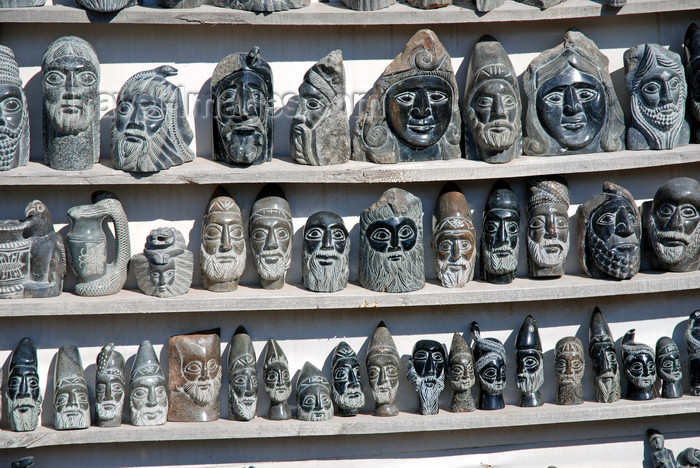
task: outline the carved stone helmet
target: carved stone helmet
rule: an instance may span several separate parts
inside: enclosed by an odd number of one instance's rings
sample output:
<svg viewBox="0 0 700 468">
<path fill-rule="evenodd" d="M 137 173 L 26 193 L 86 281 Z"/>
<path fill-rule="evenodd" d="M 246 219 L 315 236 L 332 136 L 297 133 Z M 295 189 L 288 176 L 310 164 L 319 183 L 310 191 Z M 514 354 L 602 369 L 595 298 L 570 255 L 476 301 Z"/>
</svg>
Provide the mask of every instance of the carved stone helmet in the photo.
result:
<svg viewBox="0 0 700 468">
<path fill-rule="evenodd" d="M 562 205 L 566 211 L 569 207 L 569 194 L 568 187 L 565 180 L 560 177 L 543 177 L 532 178 L 528 180 L 528 199 L 527 209 L 529 213 L 538 206 L 549 204 Z"/>
<path fill-rule="evenodd" d="M 635 330 L 631 329 L 622 337 L 623 358 L 625 362 L 627 359 L 637 355 L 644 354 L 650 355 L 653 358 L 655 354 L 653 349 L 649 346 L 642 343 L 638 343 L 634 341 L 635 335 Z"/>
<path fill-rule="evenodd" d="M 671 353 L 680 353 L 677 346 L 673 339 L 667 336 L 663 336 L 657 341 L 656 346 L 656 355 L 657 359 L 658 359 Z"/>
<path fill-rule="evenodd" d="M 277 342 L 273 339 L 269 339 L 266 347 L 266 351 L 264 359 L 264 364 L 267 366 L 273 363 L 280 363 L 284 365 L 284 366 L 288 366 L 288 361 L 286 356 L 282 349 Z"/>
<path fill-rule="evenodd" d="M 520 217 L 520 206 L 517 197 L 508 183 L 503 180 L 498 180 L 492 188 L 487 199 L 484 210 L 484 216 L 489 212 L 495 209 L 509 210 L 516 212 Z"/>
<path fill-rule="evenodd" d="M 517 350 L 530 349 L 535 349 L 538 351 L 542 352 L 542 347 L 539 333 L 536 321 L 531 315 L 528 315 L 522 325 L 517 336 L 515 346 Z"/>
<path fill-rule="evenodd" d="M 594 347 L 600 344 L 606 344 L 614 347 L 614 341 L 609 327 L 601 310 L 596 306 L 590 320 L 589 329 L 589 353 L 593 353 Z"/>
<path fill-rule="evenodd" d="M 256 356 L 252 341 L 246 329 L 242 326 L 238 326 L 233 335 L 230 345 L 228 357 L 228 367 L 229 375 L 235 369 L 237 360 L 243 355 L 247 354 L 252 356 L 255 363 L 256 359 Z M 254 363 L 252 367 L 256 367 Z"/>
<path fill-rule="evenodd" d="M 247 54 L 242 52 L 230 55 L 227 60 L 223 60 L 219 62 L 212 75 L 211 83 L 212 89 L 215 93 L 223 79 L 232 74 L 244 70 L 250 71 L 260 76 L 266 85 L 268 94 L 268 100 L 273 101 L 274 97 L 272 93 L 272 70 L 268 63 L 260 57 L 260 50 L 258 46 L 254 46 Z"/>
<path fill-rule="evenodd" d="M 115 347 L 113 343 L 109 343 L 102 348 L 97 358 L 96 367 L 96 375 L 105 374 L 115 375 L 124 385 L 125 381 L 125 377 L 124 373 L 125 361 L 121 353 L 115 350 Z"/>
<path fill-rule="evenodd" d="M 434 210 L 434 221 L 433 234 L 442 229 L 453 230 L 457 229 L 474 231 L 473 220 L 468 202 L 459 188 L 455 183 L 449 182 L 443 186 Z"/>
<path fill-rule="evenodd" d="M 59 348 L 55 368 L 55 387 L 56 391 L 66 385 L 81 385 L 86 387 L 86 383 L 80 354 L 76 345 L 64 345 Z"/>
<path fill-rule="evenodd" d="M 389 355 L 394 357 L 398 363 L 400 360 L 400 356 L 393 339 L 388 329 L 382 320 L 378 325 L 374 333 L 371 338 L 367 351 L 367 362 L 375 355 Z"/>
<path fill-rule="evenodd" d="M 345 92 L 345 73 L 342 60 L 342 50 L 334 50 L 325 57 L 310 68 L 304 76 L 304 81 L 311 84 L 331 102 L 338 96 L 343 96 Z"/>
<path fill-rule="evenodd" d="M 498 339 L 490 337 L 482 339 L 479 326 L 477 322 L 472 322 L 470 329 L 472 338 L 474 342 L 473 351 L 473 355 L 475 362 L 475 368 L 478 370 L 483 368 L 489 360 L 496 358 L 500 358 L 505 365 L 507 362 L 507 358 L 504 346 Z"/>
<path fill-rule="evenodd" d="M 144 340 L 139 347 L 136 357 L 133 364 L 131 375 L 131 381 L 145 377 L 158 377 L 164 380 L 165 378 L 157 356 L 153 347 L 149 340 Z"/>
<path fill-rule="evenodd" d="M 340 361 L 348 359 L 357 359 L 357 355 L 350 345 L 346 341 L 341 341 L 334 350 L 332 357 L 331 367 L 335 368 L 336 364 Z"/>
</svg>

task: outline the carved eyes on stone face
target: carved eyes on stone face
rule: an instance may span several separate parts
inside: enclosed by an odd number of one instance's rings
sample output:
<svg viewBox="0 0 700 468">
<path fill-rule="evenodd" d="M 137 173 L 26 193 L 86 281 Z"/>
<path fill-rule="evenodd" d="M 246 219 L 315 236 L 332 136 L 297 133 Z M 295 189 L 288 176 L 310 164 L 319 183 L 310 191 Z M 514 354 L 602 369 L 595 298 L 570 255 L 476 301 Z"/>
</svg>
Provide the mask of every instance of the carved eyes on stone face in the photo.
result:
<svg viewBox="0 0 700 468">
<path fill-rule="evenodd" d="M 86 87 L 95 85 L 97 82 L 97 76 L 93 72 L 87 71 L 83 71 L 81 72 L 69 72 L 73 79 L 71 86 L 84 86 Z M 45 83 L 51 86 L 62 86 L 66 84 L 67 79 L 67 75 L 59 71 L 54 70 L 46 74 L 44 78 Z"/>
<path fill-rule="evenodd" d="M 539 360 L 531 356 L 530 356 L 523 358 L 523 365 L 525 369 L 530 370 L 536 370 L 539 366 L 540 363 Z"/>
<path fill-rule="evenodd" d="M 543 216 L 534 216 L 530 221 L 529 228 L 534 230 L 538 230 L 545 229 L 546 225 L 545 220 Z M 564 229 L 568 228 L 568 221 L 566 217 L 560 216 L 556 216 L 555 220 L 557 229 Z"/>
<path fill-rule="evenodd" d="M 453 244 L 456 244 L 460 251 L 466 251 L 471 249 L 472 244 L 469 240 L 463 239 L 456 240 L 445 240 L 440 243 L 438 247 L 440 251 L 447 253 L 451 252 L 453 248 Z"/>
<path fill-rule="evenodd" d="M 656 95 L 660 93 L 662 89 L 662 84 L 655 80 L 645 84 L 642 88 L 642 92 L 649 95 Z M 680 86 L 680 79 L 674 76 L 673 78 L 668 81 L 668 85 L 669 89 L 673 91 L 677 90 Z"/>
<path fill-rule="evenodd" d="M 596 219 L 596 224 L 603 226 L 614 226 L 619 223 L 617 223 L 617 218 L 616 213 L 603 213 L 600 217 Z M 626 212 L 628 220 L 630 226 L 635 226 L 637 223 L 636 214 L 628 207 L 623 208 Z"/>
<path fill-rule="evenodd" d="M 322 106 L 321 102 L 316 99 L 309 99 L 306 101 L 306 105 L 307 109 L 314 111 L 319 109 L 323 107 Z"/>
<path fill-rule="evenodd" d="M 12 97 L 2 101 L 2 108 L 3 112 L 13 113 L 19 111 L 21 108 L 21 101 L 16 98 Z"/>
<path fill-rule="evenodd" d="M 370 237 L 373 240 L 379 242 L 389 242 L 391 239 L 391 230 L 384 228 L 379 228 L 374 231 Z M 410 226 L 403 226 L 399 231 L 398 235 L 400 240 L 406 240 L 412 238 L 416 234 Z"/>
<path fill-rule="evenodd" d="M 254 373 L 249 375 L 240 375 L 235 377 L 232 382 L 235 386 L 242 387 L 246 386 L 249 380 L 252 388 L 257 386 L 257 377 Z"/>
<path fill-rule="evenodd" d="M 485 227 L 485 231 L 490 234 L 495 234 L 499 229 L 500 225 L 500 221 L 488 221 Z M 506 225 L 506 230 L 508 234 L 517 234 L 519 230 L 518 222 L 512 221 L 505 221 Z"/>
<path fill-rule="evenodd" d="M 599 97 L 599 92 L 593 87 L 584 83 L 575 83 L 570 91 L 574 94 L 579 103 L 583 103 L 591 101 Z M 543 98 L 548 105 L 559 106 L 563 105 L 565 92 L 569 91 L 567 86 L 562 86 L 556 88 L 545 95 Z"/>
<path fill-rule="evenodd" d="M 629 373 L 634 376 L 642 376 L 645 372 L 645 365 L 641 362 L 638 361 L 631 364 L 629 368 Z M 647 362 L 646 371 L 650 375 L 654 375 L 656 372 L 656 367 L 654 362 L 655 361 L 651 360 Z"/>
<path fill-rule="evenodd" d="M 477 100 L 476 105 L 481 108 L 486 109 L 492 109 L 495 99 L 498 99 L 491 96 L 482 96 Z M 516 102 L 514 98 L 509 95 L 503 95 L 501 102 L 502 105 L 509 108 L 516 106 Z"/>
<path fill-rule="evenodd" d="M 369 379 L 375 383 L 379 381 L 383 370 L 386 378 L 391 380 L 399 378 L 399 371 L 396 367 L 391 365 L 381 367 L 379 366 L 373 366 L 369 367 L 368 372 Z"/>
<path fill-rule="evenodd" d="M 407 106 L 413 105 L 417 95 L 418 90 L 411 90 L 396 94 L 395 99 L 401 104 Z M 427 95 L 428 100 L 430 105 L 439 104 L 446 102 L 449 96 L 445 93 L 437 90 L 428 90 Z"/>
<path fill-rule="evenodd" d="M 665 203 L 656 210 L 658 216 L 664 218 L 669 218 L 675 214 L 677 210 L 679 210 L 680 216 L 687 219 L 694 218 L 698 217 L 698 213 L 697 209 L 693 206 L 688 204 L 677 206 L 671 203 Z"/>
<path fill-rule="evenodd" d="M 283 384 L 289 381 L 289 373 L 287 370 L 283 370 L 280 374 L 278 371 L 268 371 L 266 377 L 266 383 L 270 386 L 275 386 L 279 382 Z"/>
</svg>

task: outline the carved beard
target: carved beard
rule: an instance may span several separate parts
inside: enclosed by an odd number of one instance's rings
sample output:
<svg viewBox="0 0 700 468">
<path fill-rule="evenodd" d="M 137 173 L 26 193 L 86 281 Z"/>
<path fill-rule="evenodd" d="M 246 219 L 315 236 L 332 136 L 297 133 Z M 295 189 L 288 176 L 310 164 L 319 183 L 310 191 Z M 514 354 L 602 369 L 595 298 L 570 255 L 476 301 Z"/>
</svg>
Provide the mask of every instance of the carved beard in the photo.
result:
<svg viewBox="0 0 700 468">
<path fill-rule="evenodd" d="M 634 249 L 629 252 L 621 252 L 611 247 L 620 243 L 638 243 L 637 235 L 633 234 L 627 238 L 623 239 L 616 235 L 612 235 L 607 242 L 604 241 L 590 228 L 587 233 L 589 245 L 591 250 L 594 263 L 596 267 L 605 273 L 616 278 L 622 279 L 630 277 L 634 274 L 639 271 L 640 263 L 639 249 L 638 244 Z"/>
<path fill-rule="evenodd" d="M 246 421 L 251 420 L 255 417 L 257 408 L 257 396 L 247 397 L 241 397 L 236 394 L 237 393 L 230 388 L 229 411 L 232 415 L 235 415 L 239 418 Z"/>
<path fill-rule="evenodd" d="M 678 105 L 672 102 L 664 105 L 651 108 L 644 105 L 638 97 L 635 100 L 645 120 L 657 129 L 663 132 L 666 132 L 678 124 L 681 119 L 680 109 Z"/>
<path fill-rule="evenodd" d="M 370 290 L 392 292 L 410 291 L 415 290 L 416 284 L 422 284 L 424 280 L 424 263 L 417 244 L 411 250 L 403 252 L 402 260 L 398 261 L 393 261 L 389 259 L 387 254 L 382 252 L 377 251 L 370 247 L 366 249 L 367 255 L 367 259 L 365 263 L 366 273 L 364 277 L 367 284 L 363 286 Z"/>
<path fill-rule="evenodd" d="M 258 272 L 259 276 L 263 279 L 270 281 L 276 280 L 284 277 L 286 271 L 289 266 L 289 252 L 285 252 L 278 248 L 273 251 L 265 250 L 253 256 L 255 267 Z M 274 263 L 268 263 L 264 261 L 264 257 L 276 257 L 279 259 Z"/>
<path fill-rule="evenodd" d="M 512 250 L 509 245 L 507 245 L 493 249 L 484 249 L 484 255 L 485 259 L 484 264 L 485 268 L 489 273 L 499 275 L 511 273 L 517 269 L 517 263 L 519 252 L 519 244 L 517 244 Z M 498 256 L 495 254 L 504 252 L 509 253 L 504 257 Z"/>
<path fill-rule="evenodd" d="M 642 376 L 633 376 L 627 372 L 627 376 L 630 384 L 639 390 L 648 390 L 652 389 L 656 380 L 656 376 L 650 376 L 646 377 Z"/>
<path fill-rule="evenodd" d="M 472 278 L 473 263 L 461 256 L 455 261 L 443 260 L 439 258 L 436 258 L 437 269 L 437 274 L 443 286 L 448 288 L 461 287 L 465 286 L 468 281 Z"/>
<path fill-rule="evenodd" d="M 106 421 L 113 420 L 121 416 L 123 404 L 123 396 L 122 399 L 118 401 L 114 400 L 106 400 L 100 403 L 96 403 L 96 413 L 99 420 Z"/>
<path fill-rule="evenodd" d="M 167 406 L 162 406 L 159 404 L 153 407 L 149 407 L 145 405 L 140 409 L 135 409 L 132 405 L 131 412 L 131 416 L 132 424 L 136 426 L 154 426 L 166 424 L 167 414 Z"/>
<path fill-rule="evenodd" d="M 484 149 L 495 151 L 504 151 L 511 147 L 515 141 L 516 135 L 516 128 L 510 121 L 503 119 L 497 120 L 484 124 L 477 119 L 474 110 L 470 108 L 468 114 L 469 124 L 478 146 Z"/>
<path fill-rule="evenodd" d="M 517 380 L 516 384 L 518 388 L 522 393 L 527 394 L 533 394 L 539 390 L 542 385 L 544 381 L 544 370 L 540 364 L 540 368 L 535 371 L 534 373 L 524 372 L 517 374 Z"/>
<path fill-rule="evenodd" d="M 532 258 L 537 265 L 544 267 L 552 267 L 562 264 L 569 249 L 569 238 L 564 242 L 562 242 L 558 239 L 542 239 L 542 243 L 535 242 L 527 236 L 528 248 Z M 547 252 L 546 247 L 556 246 L 561 248 L 554 253 Z"/>
<path fill-rule="evenodd" d="M 255 131 L 250 134 L 240 134 L 235 132 L 235 127 L 230 124 L 225 124 L 220 127 L 220 133 L 224 143 L 228 161 L 233 163 L 246 164 L 252 163 L 261 158 L 265 158 L 266 136 L 267 131 L 265 123 L 257 117 L 251 117 L 243 123 L 247 127 L 254 127 Z"/>
<path fill-rule="evenodd" d="M 204 276 L 208 277 L 212 282 L 219 283 L 238 281 L 245 267 L 245 256 L 236 254 L 233 249 L 225 253 L 212 254 L 207 253 L 203 246 L 200 246 L 200 252 L 201 268 Z M 233 261 L 222 262 L 223 259 L 232 259 Z"/>
<path fill-rule="evenodd" d="M 18 129 L 19 130 L 13 130 L 4 126 L 0 127 L 0 170 L 6 170 L 10 169 L 15 158 L 19 157 L 18 153 L 21 134 L 25 124 L 23 122 Z"/>
<path fill-rule="evenodd" d="M 621 392 L 619 374 L 618 372 L 609 371 L 599 376 L 596 376 L 596 397 L 597 401 L 607 403 L 616 401 L 620 399 Z"/>
<path fill-rule="evenodd" d="M 90 416 L 89 411 L 83 410 L 76 406 L 66 408 L 60 412 L 56 411 L 54 414 L 54 427 L 57 429 L 74 429 L 87 428 L 90 424 Z"/>
<path fill-rule="evenodd" d="M 342 290 L 346 287 L 349 274 L 349 256 L 347 251 L 339 255 L 335 250 L 330 253 L 322 252 L 317 250 L 308 255 L 305 251 L 303 256 L 304 262 L 303 266 L 304 280 L 306 287 L 312 291 L 327 292 L 333 292 Z M 332 256 L 336 259 L 329 265 L 320 265 L 318 258 L 319 254 L 326 256 Z"/>
<path fill-rule="evenodd" d="M 661 261 L 671 264 L 678 264 L 685 257 L 689 260 L 695 259 L 700 248 L 700 229 L 696 228 L 690 235 L 675 231 L 661 231 L 654 216 L 650 216 L 652 225 L 649 231 L 650 239 L 650 243 L 654 251 Z M 686 245 L 678 246 L 667 246 L 662 244 L 661 240 L 678 240 L 683 241 Z"/>
<path fill-rule="evenodd" d="M 696 121 L 700 121 L 700 102 L 694 99 L 690 99 L 690 104 L 691 112 L 694 117 Z"/>
<path fill-rule="evenodd" d="M 129 129 L 120 133 L 113 125 L 112 132 L 112 154 L 116 154 L 121 168 L 126 171 L 145 172 L 157 172 L 162 169 L 166 169 L 174 165 L 180 164 L 185 161 L 179 154 L 168 132 L 168 119 L 166 119 L 156 133 L 150 136 L 138 129 Z M 126 137 L 138 137 L 136 141 L 129 141 Z"/>
<path fill-rule="evenodd" d="M 422 415 L 437 414 L 439 410 L 439 396 L 445 385 L 445 374 L 443 371 L 437 378 L 433 376 L 429 376 L 422 377 L 417 374 L 410 360 L 408 362 L 408 377 L 414 389 L 418 393 Z"/>
<path fill-rule="evenodd" d="M 23 397 L 12 400 L 7 396 L 6 401 L 10 416 L 10 426 L 13 431 L 20 432 L 31 431 L 35 430 L 38 425 L 39 419 L 41 412 L 41 396 L 37 401 L 30 397 Z"/>
<path fill-rule="evenodd" d="M 364 406 L 365 401 L 365 397 L 359 384 L 351 387 L 347 387 L 344 394 L 338 393 L 334 385 L 332 389 L 333 400 L 335 401 L 339 408 L 346 410 L 358 410 Z"/>
<path fill-rule="evenodd" d="M 381 405 L 390 404 L 395 401 L 398 389 L 398 385 L 393 385 L 389 382 L 382 385 L 378 385 L 372 389 L 372 393 L 374 398 L 377 405 Z"/>
<path fill-rule="evenodd" d="M 64 113 L 62 109 L 62 104 L 63 98 L 61 97 L 55 102 L 47 102 L 48 119 L 51 127 L 57 132 L 65 134 L 74 135 L 87 130 L 92 124 L 94 117 L 94 107 L 92 103 L 86 101 L 84 97 L 80 98 L 81 110 L 77 113 Z"/>
<path fill-rule="evenodd" d="M 299 162 L 303 164 L 313 164 L 315 161 L 317 165 L 318 156 L 313 144 L 314 138 L 314 132 L 306 126 L 305 122 L 293 122 L 291 130 L 291 140 L 293 153 L 293 157 Z"/>
<path fill-rule="evenodd" d="M 188 381 L 183 385 L 182 389 L 194 402 L 198 406 L 203 407 L 214 404 L 218 397 L 221 386 L 222 374 L 221 368 L 219 367 L 217 374 L 214 378 L 203 381 Z M 205 385 L 207 385 L 205 389 L 200 388 Z"/>
<path fill-rule="evenodd" d="M 650 147 L 654 149 L 668 149 L 672 148 L 684 122 L 681 112 L 682 104 L 670 103 L 658 107 L 650 108 L 645 105 L 635 92 L 631 97 L 632 102 L 631 109 L 633 119 L 641 130 L 648 142 Z M 664 111 L 671 111 L 665 115 Z"/>
</svg>

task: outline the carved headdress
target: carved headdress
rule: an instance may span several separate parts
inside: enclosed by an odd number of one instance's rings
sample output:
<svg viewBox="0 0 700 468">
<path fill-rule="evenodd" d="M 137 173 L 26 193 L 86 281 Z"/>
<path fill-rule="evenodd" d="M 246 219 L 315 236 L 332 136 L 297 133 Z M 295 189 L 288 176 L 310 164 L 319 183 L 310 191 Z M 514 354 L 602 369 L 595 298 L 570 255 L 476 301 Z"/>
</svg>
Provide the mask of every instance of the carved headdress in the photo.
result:
<svg viewBox="0 0 700 468">
<path fill-rule="evenodd" d="M 382 320 L 378 325 L 374 333 L 371 338 L 367 351 L 367 362 L 375 355 L 388 355 L 393 357 L 398 362 L 400 362 L 400 356 L 393 339 L 388 329 Z"/>
<path fill-rule="evenodd" d="M 541 205 L 550 204 L 562 205 L 567 212 L 569 206 L 569 194 L 567 182 L 562 177 L 552 176 L 541 176 L 528 179 L 527 183 L 528 187 L 527 208 L 528 212 Z"/>
<path fill-rule="evenodd" d="M 490 361 L 495 358 L 500 358 L 506 365 L 507 358 L 504 346 L 498 339 L 490 337 L 488 338 L 482 338 L 480 332 L 480 328 L 477 322 L 472 322 L 470 329 L 471 335 L 473 342 L 473 356 L 475 360 L 475 367 L 477 370 L 481 369 Z"/>
<path fill-rule="evenodd" d="M 19 68 L 12 50 L 8 47 L 0 45 L 0 85 L 6 85 L 15 86 L 19 88 L 22 101 L 21 105 L 23 110 L 21 120 L 16 130 L 12 130 L 5 125 L 2 128 L 2 134 L 9 137 L 0 141 L 0 171 L 8 170 L 15 167 L 27 165 L 29 157 L 29 143 L 30 139 L 29 128 L 29 115 L 26 98 L 19 73 Z"/>
<path fill-rule="evenodd" d="M 284 365 L 284 366 L 288 366 L 288 361 L 286 356 L 282 349 L 277 342 L 273 339 L 269 339 L 267 343 L 266 351 L 264 361 L 265 366 L 268 366 L 274 363 L 280 363 Z"/>
<path fill-rule="evenodd" d="M 87 387 L 80 355 L 78 348 L 74 345 L 64 345 L 59 348 L 55 367 L 54 382 L 57 395 L 59 389 L 65 386 L 74 385 L 79 385 Z"/>
<path fill-rule="evenodd" d="M 641 343 L 637 343 L 634 341 L 635 335 L 635 330 L 631 329 L 626 333 L 622 339 L 623 357 L 625 361 L 629 358 L 642 354 L 646 354 L 654 357 L 654 350 L 649 346 L 645 344 Z"/>
<path fill-rule="evenodd" d="M 98 355 L 96 365 L 96 375 L 105 374 L 109 374 L 117 377 L 124 385 L 125 381 L 124 369 L 125 363 L 124 358 L 121 353 L 115 350 L 115 347 L 113 343 L 109 343 L 103 347 Z"/>
<path fill-rule="evenodd" d="M 536 321 L 531 315 L 528 315 L 522 325 L 517 336 L 515 346 L 517 350 L 530 349 L 535 349 L 538 351 L 542 352 L 542 347 L 539 333 Z"/>
<path fill-rule="evenodd" d="M 144 340 L 139 347 L 136 357 L 134 361 L 131 373 L 131 381 L 146 377 L 156 377 L 165 380 L 158 358 L 150 341 Z"/>
<path fill-rule="evenodd" d="M 233 335 L 230 345 L 228 357 L 228 366 L 229 376 L 238 367 L 251 365 L 254 367 L 257 360 L 252 341 L 246 329 L 242 326 L 238 326 Z M 251 364 L 250 359 L 244 360 L 244 364 L 240 362 L 240 358 L 246 355 L 250 356 L 253 359 Z"/>
</svg>

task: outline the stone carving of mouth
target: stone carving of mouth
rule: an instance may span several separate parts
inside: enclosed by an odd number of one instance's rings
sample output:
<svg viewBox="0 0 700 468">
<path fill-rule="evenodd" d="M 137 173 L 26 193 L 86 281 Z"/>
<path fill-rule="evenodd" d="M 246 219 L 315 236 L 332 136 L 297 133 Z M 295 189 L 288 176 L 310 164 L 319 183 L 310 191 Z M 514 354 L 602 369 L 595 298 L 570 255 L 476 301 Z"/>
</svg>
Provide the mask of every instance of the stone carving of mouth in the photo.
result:
<svg viewBox="0 0 700 468">
<path fill-rule="evenodd" d="M 401 253 L 396 253 L 398 254 L 393 254 L 388 256 L 388 259 L 391 261 L 398 261 L 402 260 L 403 256 Z"/>
<path fill-rule="evenodd" d="M 504 388 L 504 383 L 499 381 L 500 382 L 495 382 L 491 384 L 492 388 L 497 391 L 502 391 Z"/>
<path fill-rule="evenodd" d="M 141 130 L 135 129 L 127 129 L 124 133 L 125 137 L 125 141 L 132 143 L 141 143 L 147 139 L 147 134 Z"/>
<path fill-rule="evenodd" d="M 316 257 L 319 264 L 325 266 L 332 265 L 334 262 L 339 260 L 337 256 L 336 255 L 328 254 L 318 254 Z"/>
<path fill-rule="evenodd" d="M 587 120 L 584 114 L 580 113 L 572 117 L 566 117 L 562 118 L 561 123 L 562 127 L 570 131 L 577 131 L 586 126 Z"/>
<path fill-rule="evenodd" d="M 363 395 L 358 391 L 354 391 L 350 392 L 351 391 L 347 392 L 345 396 L 350 399 L 354 399 L 359 398 Z"/>
<path fill-rule="evenodd" d="M 285 395 L 287 391 L 286 387 L 282 386 L 279 386 L 279 387 L 275 389 L 275 393 L 281 396 L 283 396 Z"/>
<path fill-rule="evenodd" d="M 432 377 L 425 377 L 422 381 L 423 385 L 426 387 L 430 388 L 434 386 L 437 382 L 437 380 L 436 378 L 431 376 Z"/>
<path fill-rule="evenodd" d="M 105 402 L 104 401 L 101 405 L 104 410 L 108 411 L 112 410 L 116 408 L 116 403 L 111 401 Z"/>
<path fill-rule="evenodd" d="M 263 261 L 268 264 L 274 264 L 278 262 L 281 258 L 281 256 L 277 254 L 266 254 L 268 255 L 262 254 L 264 255 L 261 255 Z"/>
<path fill-rule="evenodd" d="M 650 387 L 653 385 L 653 381 L 651 377 L 640 377 L 639 379 L 641 386 L 646 387 Z"/>
<path fill-rule="evenodd" d="M 324 420 L 326 415 L 325 416 L 325 412 L 321 411 L 316 411 L 312 413 L 312 416 L 313 420 L 318 421 Z"/>
<path fill-rule="evenodd" d="M 407 126 L 409 130 L 415 133 L 430 133 L 436 126 L 433 119 L 413 120 L 410 121 Z"/>
<path fill-rule="evenodd" d="M 557 245 L 549 245 L 551 246 L 546 246 L 544 249 L 547 253 L 552 254 L 558 253 L 562 251 L 563 249 L 561 246 Z"/>
<path fill-rule="evenodd" d="M 668 247 L 676 247 L 687 246 L 688 242 L 684 240 L 678 239 L 668 239 L 664 240 L 661 240 L 660 243 L 665 246 Z"/>
<path fill-rule="evenodd" d="M 257 399 L 253 397 L 243 397 L 238 401 L 242 404 L 246 406 L 252 406 L 257 403 Z"/>
<path fill-rule="evenodd" d="M 63 100 L 61 104 L 61 109 L 64 114 L 79 114 L 82 110 L 82 104 L 80 100 Z"/>
<path fill-rule="evenodd" d="M 492 249 L 492 254 L 500 258 L 503 258 L 509 256 L 512 252 L 510 248 L 506 245 L 505 246 L 497 247 Z"/>
<path fill-rule="evenodd" d="M 616 246 L 615 249 L 616 250 L 623 253 L 630 253 L 634 251 L 637 247 L 635 244 L 629 243 L 624 243 Z"/>
</svg>

